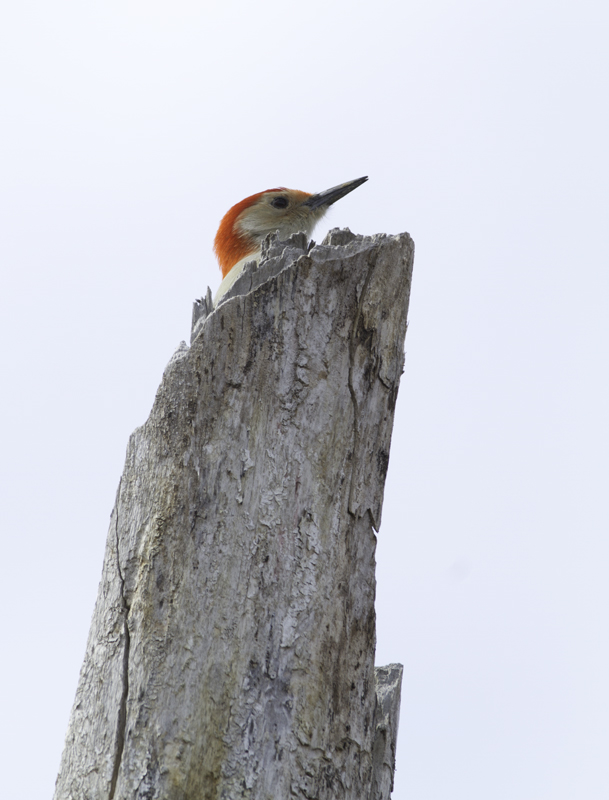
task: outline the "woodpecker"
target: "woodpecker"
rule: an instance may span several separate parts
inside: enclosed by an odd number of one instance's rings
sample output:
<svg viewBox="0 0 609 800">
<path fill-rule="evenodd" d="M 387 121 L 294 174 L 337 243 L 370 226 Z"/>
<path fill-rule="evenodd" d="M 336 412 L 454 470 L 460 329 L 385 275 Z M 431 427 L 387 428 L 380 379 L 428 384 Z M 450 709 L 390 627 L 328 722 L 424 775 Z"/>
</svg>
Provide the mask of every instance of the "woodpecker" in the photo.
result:
<svg viewBox="0 0 609 800">
<path fill-rule="evenodd" d="M 277 231 L 282 241 L 294 233 L 303 231 L 310 236 L 317 222 L 321 219 L 332 204 L 365 182 L 369 178 L 363 177 L 315 194 L 280 187 L 251 195 L 232 207 L 222 219 L 214 242 L 214 250 L 218 259 L 223 279 L 214 299 L 214 306 L 236 281 L 246 263 L 259 259 L 263 240 L 267 234 Z"/>
</svg>

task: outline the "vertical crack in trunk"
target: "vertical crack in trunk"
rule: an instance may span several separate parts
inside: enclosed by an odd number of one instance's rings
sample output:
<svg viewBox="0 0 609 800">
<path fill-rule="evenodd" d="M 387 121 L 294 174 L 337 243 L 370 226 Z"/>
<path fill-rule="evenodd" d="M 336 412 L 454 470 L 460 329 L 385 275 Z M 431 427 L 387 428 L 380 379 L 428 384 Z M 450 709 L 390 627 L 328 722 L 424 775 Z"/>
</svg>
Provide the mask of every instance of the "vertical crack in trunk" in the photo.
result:
<svg viewBox="0 0 609 800">
<path fill-rule="evenodd" d="M 375 266 L 375 261 L 370 266 L 363 284 L 361 293 L 349 343 L 349 360 L 348 385 L 354 412 L 353 461 L 348 503 L 348 512 L 353 515 L 351 510 L 357 475 L 357 465 L 356 460 L 360 442 L 359 406 L 353 384 L 353 374 L 355 358 L 355 354 L 357 343 L 356 338 L 362 311 L 363 304 L 367 289 Z"/>
<path fill-rule="evenodd" d="M 125 736 L 127 712 L 127 702 L 129 687 L 128 672 L 130 644 L 130 635 L 128 627 L 128 619 L 129 609 L 125 594 L 125 581 L 120 567 L 119 533 L 118 529 L 120 493 L 122 477 L 118 489 L 117 496 L 115 533 L 116 531 L 116 549 L 117 567 L 120 583 L 121 607 L 123 618 L 123 626 L 124 644 L 122 670 L 122 691 L 117 722 L 116 741 L 116 747 L 113 770 L 110 787 L 109 800 L 114 799 L 125 742 Z"/>
</svg>

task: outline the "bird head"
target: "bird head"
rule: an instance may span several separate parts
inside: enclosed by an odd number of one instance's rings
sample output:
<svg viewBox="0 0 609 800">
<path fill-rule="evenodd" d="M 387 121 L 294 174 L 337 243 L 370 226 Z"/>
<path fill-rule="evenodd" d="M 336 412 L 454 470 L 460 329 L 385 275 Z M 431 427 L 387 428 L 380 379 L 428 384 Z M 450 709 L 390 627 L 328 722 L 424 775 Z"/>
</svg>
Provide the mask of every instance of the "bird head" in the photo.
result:
<svg viewBox="0 0 609 800">
<path fill-rule="evenodd" d="M 303 191 L 277 188 L 258 193 L 246 198 L 232 207 L 222 219 L 215 238 L 214 247 L 224 279 L 236 264 L 249 257 L 253 259 L 259 255 L 263 239 L 270 233 L 278 231 L 280 240 L 284 240 L 294 233 L 303 232 L 310 236 L 316 224 L 325 214 L 329 206 L 365 182 L 368 177 L 363 177 L 340 185 L 316 194 L 311 194 Z"/>
</svg>

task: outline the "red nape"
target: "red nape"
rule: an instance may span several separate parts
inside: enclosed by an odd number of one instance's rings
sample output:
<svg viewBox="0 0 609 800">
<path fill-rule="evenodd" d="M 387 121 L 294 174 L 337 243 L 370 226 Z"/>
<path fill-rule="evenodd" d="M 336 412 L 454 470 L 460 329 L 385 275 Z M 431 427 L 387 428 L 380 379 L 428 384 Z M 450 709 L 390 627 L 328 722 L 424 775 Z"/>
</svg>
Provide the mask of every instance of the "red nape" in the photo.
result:
<svg viewBox="0 0 609 800">
<path fill-rule="evenodd" d="M 222 273 L 223 279 L 236 263 L 249 254 L 255 252 L 258 246 L 234 231 L 235 222 L 241 213 L 256 202 L 260 197 L 268 192 L 287 191 L 283 186 L 251 195 L 235 205 L 225 214 L 220 223 L 214 242 L 214 251 L 218 259 Z"/>
</svg>

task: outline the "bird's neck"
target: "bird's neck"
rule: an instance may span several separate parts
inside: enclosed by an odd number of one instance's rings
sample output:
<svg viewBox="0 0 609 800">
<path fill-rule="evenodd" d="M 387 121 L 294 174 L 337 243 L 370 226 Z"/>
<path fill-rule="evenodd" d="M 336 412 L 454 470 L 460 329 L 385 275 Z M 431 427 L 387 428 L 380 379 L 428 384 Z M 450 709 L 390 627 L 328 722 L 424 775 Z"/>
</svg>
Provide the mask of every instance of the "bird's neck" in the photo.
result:
<svg viewBox="0 0 609 800">
<path fill-rule="evenodd" d="M 221 299 L 234 284 L 241 274 L 246 263 L 253 261 L 258 262 L 261 252 L 259 248 L 255 251 L 250 253 L 239 260 L 228 272 L 223 279 L 218 289 L 214 298 L 214 306 L 216 306 Z"/>
</svg>

